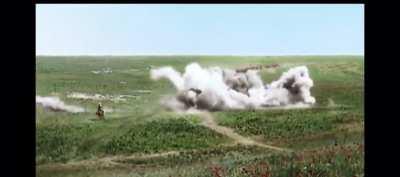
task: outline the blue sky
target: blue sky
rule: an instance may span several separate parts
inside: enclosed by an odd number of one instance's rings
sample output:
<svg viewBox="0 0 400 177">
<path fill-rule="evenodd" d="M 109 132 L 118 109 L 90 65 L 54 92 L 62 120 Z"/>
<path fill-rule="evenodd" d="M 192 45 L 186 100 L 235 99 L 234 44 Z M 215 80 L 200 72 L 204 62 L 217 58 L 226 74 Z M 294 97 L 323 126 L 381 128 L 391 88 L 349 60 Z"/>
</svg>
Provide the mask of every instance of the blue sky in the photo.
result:
<svg viewBox="0 0 400 177">
<path fill-rule="evenodd" d="M 206 55 L 308 55 L 312 54 L 323 55 L 347 54 L 354 55 L 364 55 L 364 6 L 360 4 L 332 5 L 293 4 L 235 5 L 182 5 L 176 4 L 160 5 L 150 4 L 146 5 L 132 4 L 75 4 L 62 4 L 58 5 L 46 4 L 38 4 L 36 8 L 36 55 L 162 55 L 167 54 L 195 55 L 199 54 Z"/>
</svg>

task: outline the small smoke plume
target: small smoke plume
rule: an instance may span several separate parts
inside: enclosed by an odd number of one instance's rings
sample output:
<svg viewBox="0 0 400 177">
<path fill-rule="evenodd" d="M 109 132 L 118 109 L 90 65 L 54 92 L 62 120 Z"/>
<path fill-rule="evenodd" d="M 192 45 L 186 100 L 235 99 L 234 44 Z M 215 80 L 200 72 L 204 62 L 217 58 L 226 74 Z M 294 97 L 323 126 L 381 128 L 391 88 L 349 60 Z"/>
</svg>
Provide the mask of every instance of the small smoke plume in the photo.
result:
<svg viewBox="0 0 400 177">
<path fill-rule="evenodd" d="M 69 98 L 84 100 L 92 100 L 97 101 L 110 100 L 117 103 L 120 102 L 124 102 L 128 100 L 124 97 L 129 97 L 129 95 L 119 95 L 115 96 L 109 95 L 93 94 L 89 94 L 76 92 L 71 92 L 73 93 L 70 93 L 66 96 Z"/>
<path fill-rule="evenodd" d="M 176 96 L 162 99 L 161 103 L 168 108 L 174 111 L 192 109 L 190 108 L 209 110 L 244 109 L 253 109 L 269 107 L 302 107 L 311 105 L 315 103 L 315 98 L 311 96 L 310 90 L 313 86 L 313 82 L 309 75 L 307 67 L 303 66 L 295 67 L 282 74 L 280 78 L 270 84 L 264 84 L 257 70 L 245 70 L 241 71 L 228 69 L 223 69 L 219 67 L 202 68 L 198 63 L 192 63 L 187 65 L 183 74 L 175 70 L 171 67 L 163 67 L 156 69 L 152 69 L 150 72 L 151 79 L 158 80 L 163 78 L 167 79 L 174 85 L 177 90 Z"/>
<path fill-rule="evenodd" d="M 112 72 L 111 68 L 104 68 L 100 70 L 96 70 L 90 71 L 94 74 L 102 74 L 100 73 L 107 74 L 112 73 Z"/>
<path fill-rule="evenodd" d="M 46 109 L 53 111 L 59 111 L 76 113 L 80 112 L 84 112 L 84 109 L 80 107 L 72 105 L 67 105 L 57 97 L 48 97 L 36 96 L 36 103 L 42 106 Z"/>
</svg>

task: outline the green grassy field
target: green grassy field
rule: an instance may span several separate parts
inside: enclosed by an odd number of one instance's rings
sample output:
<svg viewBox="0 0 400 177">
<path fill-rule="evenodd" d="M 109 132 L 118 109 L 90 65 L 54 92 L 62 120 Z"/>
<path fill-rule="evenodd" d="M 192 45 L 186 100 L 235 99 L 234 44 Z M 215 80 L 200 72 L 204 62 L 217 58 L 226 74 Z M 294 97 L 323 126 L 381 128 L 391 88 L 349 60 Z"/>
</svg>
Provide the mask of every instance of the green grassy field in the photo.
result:
<svg viewBox="0 0 400 177">
<path fill-rule="evenodd" d="M 46 111 L 38 105 L 36 109 L 36 159 L 38 176 L 72 176 L 76 177 L 91 176 L 116 176 L 120 177 L 137 176 L 305 176 L 364 176 L 364 58 L 359 56 L 292 56 L 270 57 L 198 56 L 171 56 L 97 57 L 52 57 L 38 56 L 36 60 L 36 94 L 42 96 L 59 96 L 66 104 L 79 105 L 88 111 L 81 113 L 53 112 Z M 236 133 L 268 145 L 291 149 L 293 152 L 279 152 L 269 149 L 254 146 L 234 145 L 232 139 L 201 125 L 200 118 L 195 115 L 179 114 L 164 110 L 159 104 L 159 100 L 165 95 L 174 95 L 175 88 L 166 80 L 155 82 L 151 80 L 149 74 L 150 68 L 169 65 L 182 71 L 189 62 L 197 62 L 205 66 L 218 66 L 232 68 L 258 64 L 279 64 L 279 68 L 260 71 L 265 83 L 276 79 L 285 71 L 294 66 L 306 65 L 315 84 L 311 91 L 317 102 L 315 107 L 307 109 L 249 111 L 225 111 L 212 113 L 219 125 L 233 129 Z M 95 113 L 98 101 L 70 98 L 66 95 L 75 92 L 108 95 L 130 95 L 125 101 L 105 100 L 101 101 L 105 108 L 114 110 L 107 113 L 104 121 L 97 120 Z M 91 72 L 111 67 L 112 73 L 104 74 L 95 74 Z M 118 157 L 108 163 L 103 159 Z"/>
</svg>

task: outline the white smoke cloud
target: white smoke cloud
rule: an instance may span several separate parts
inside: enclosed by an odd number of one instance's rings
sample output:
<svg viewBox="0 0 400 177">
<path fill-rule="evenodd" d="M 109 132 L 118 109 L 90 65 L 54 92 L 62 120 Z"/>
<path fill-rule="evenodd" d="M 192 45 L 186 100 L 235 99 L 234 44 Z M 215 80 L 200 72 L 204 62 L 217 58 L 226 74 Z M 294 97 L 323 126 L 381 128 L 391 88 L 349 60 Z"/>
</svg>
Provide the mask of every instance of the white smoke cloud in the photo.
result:
<svg viewBox="0 0 400 177">
<path fill-rule="evenodd" d="M 97 101 L 110 100 L 114 102 L 124 102 L 128 100 L 124 97 L 132 97 L 129 95 L 119 95 L 115 96 L 109 95 L 93 94 L 89 94 L 76 92 L 72 92 L 67 95 L 68 98 L 78 99 L 85 100 L 93 100 Z"/>
<path fill-rule="evenodd" d="M 153 80 L 158 80 L 164 78 L 168 79 L 176 87 L 177 91 L 176 97 L 162 100 L 162 104 L 173 110 L 178 110 L 194 108 L 199 109 L 214 110 L 260 108 L 281 106 L 292 107 L 300 107 L 297 105 L 311 105 L 315 103 L 315 98 L 311 96 L 310 90 L 313 85 L 313 82 L 309 75 L 307 67 L 303 66 L 295 67 L 282 74 L 280 78 L 269 85 L 264 85 L 263 81 L 256 70 L 250 70 L 239 72 L 228 69 L 223 69 L 218 67 L 202 68 L 198 63 L 192 63 L 187 65 L 183 74 L 175 70 L 171 67 L 163 67 L 151 70 L 150 75 Z"/>
<path fill-rule="evenodd" d="M 94 74 L 102 74 L 100 73 L 107 74 L 112 73 L 112 72 L 111 68 L 104 68 L 100 70 L 96 70 L 90 71 Z"/>
<path fill-rule="evenodd" d="M 165 67 L 155 70 L 151 70 L 151 77 L 153 80 L 157 80 L 163 78 L 169 79 L 174 85 L 175 86 L 177 90 L 183 90 L 184 88 L 184 83 L 181 74 L 177 71 L 176 71 L 171 67 Z"/>
<path fill-rule="evenodd" d="M 49 109 L 53 111 L 63 111 L 76 113 L 86 111 L 82 108 L 77 106 L 71 105 L 67 105 L 57 97 L 48 97 L 36 96 L 36 103 L 43 106 L 44 108 Z"/>
</svg>

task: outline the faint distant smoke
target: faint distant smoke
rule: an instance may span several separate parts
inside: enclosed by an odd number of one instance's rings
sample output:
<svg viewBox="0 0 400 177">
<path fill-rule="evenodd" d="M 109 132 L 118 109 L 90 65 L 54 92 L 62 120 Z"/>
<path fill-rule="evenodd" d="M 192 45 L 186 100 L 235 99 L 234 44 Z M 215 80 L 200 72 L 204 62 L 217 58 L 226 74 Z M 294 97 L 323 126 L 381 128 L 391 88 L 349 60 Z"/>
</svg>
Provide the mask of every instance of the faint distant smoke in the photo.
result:
<svg viewBox="0 0 400 177">
<path fill-rule="evenodd" d="M 313 85 L 313 80 L 309 77 L 308 68 L 304 66 L 295 67 L 282 74 L 280 78 L 270 84 L 264 84 L 257 70 L 246 70 L 242 71 L 228 69 L 224 69 L 217 67 L 202 68 L 198 63 L 192 63 L 187 65 L 183 74 L 168 66 L 150 70 L 150 75 L 153 80 L 158 80 L 164 78 L 168 79 L 175 87 L 177 90 L 176 96 L 162 99 L 161 103 L 168 108 L 175 111 L 182 110 L 186 110 L 191 108 L 207 110 L 245 109 L 253 109 L 271 107 L 284 107 L 291 108 L 305 106 L 310 106 L 316 102 L 315 98 L 311 96 L 310 90 Z"/>
<path fill-rule="evenodd" d="M 59 112 L 57 111 L 66 112 L 70 112 L 75 113 L 82 112 L 86 111 L 84 109 L 78 106 L 71 105 L 67 105 L 57 97 L 48 97 L 36 96 L 36 103 L 42 106 L 46 109 L 52 111 Z"/>
<path fill-rule="evenodd" d="M 111 95 L 92 94 L 81 93 L 77 92 L 72 92 L 67 95 L 68 98 L 70 98 L 82 100 L 93 100 L 98 101 L 109 100 L 115 102 L 123 102 L 127 101 L 126 96 L 120 95 L 113 96 Z"/>
<path fill-rule="evenodd" d="M 112 72 L 111 68 L 106 67 L 108 68 L 103 68 L 100 70 L 96 70 L 90 71 L 94 74 L 102 74 L 100 73 L 107 74 L 112 73 Z"/>
</svg>

